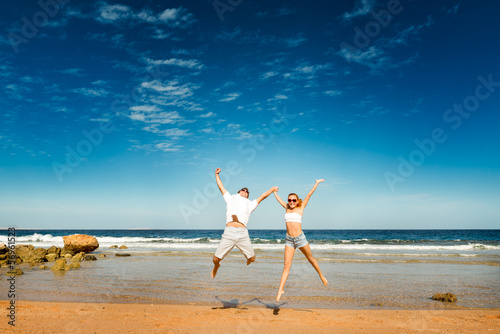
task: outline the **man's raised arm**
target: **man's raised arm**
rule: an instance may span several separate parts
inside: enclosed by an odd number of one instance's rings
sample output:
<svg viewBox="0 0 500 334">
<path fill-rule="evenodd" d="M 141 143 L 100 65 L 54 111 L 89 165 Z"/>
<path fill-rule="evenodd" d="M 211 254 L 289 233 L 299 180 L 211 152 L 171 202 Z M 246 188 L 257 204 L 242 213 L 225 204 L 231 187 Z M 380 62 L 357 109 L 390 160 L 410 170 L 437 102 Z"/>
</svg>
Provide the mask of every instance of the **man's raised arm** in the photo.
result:
<svg viewBox="0 0 500 334">
<path fill-rule="evenodd" d="M 223 195 L 228 191 L 224 188 L 224 187 L 219 175 L 219 174 L 221 171 L 220 167 L 219 169 L 218 167 L 215 172 L 215 176 L 218 187 Z"/>
<path fill-rule="evenodd" d="M 272 193 L 275 191 L 278 191 L 279 188 L 276 186 L 271 188 L 260 196 L 260 197 L 256 199 L 257 203 L 259 203 L 266 198 Z"/>
</svg>

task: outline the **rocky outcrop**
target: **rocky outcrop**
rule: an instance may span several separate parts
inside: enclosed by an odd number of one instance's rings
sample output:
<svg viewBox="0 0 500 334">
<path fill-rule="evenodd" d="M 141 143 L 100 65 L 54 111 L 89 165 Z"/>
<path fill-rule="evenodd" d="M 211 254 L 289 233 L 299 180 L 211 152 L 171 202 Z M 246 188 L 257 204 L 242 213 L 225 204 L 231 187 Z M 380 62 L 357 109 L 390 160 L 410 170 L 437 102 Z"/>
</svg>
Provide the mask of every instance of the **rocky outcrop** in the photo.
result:
<svg viewBox="0 0 500 334">
<path fill-rule="evenodd" d="M 455 302 L 457 301 L 457 297 L 453 294 L 452 293 L 448 293 L 440 294 L 442 293 L 438 293 L 432 296 L 432 300 L 442 301 L 443 302 Z"/>
<path fill-rule="evenodd" d="M 44 262 L 46 261 L 45 257 L 48 251 L 42 248 L 38 248 L 34 249 L 34 247 L 30 245 L 20 245 L 18 248 L 16 245 L 16 253 L 17 257 L 21 259 L 23 262 L 28 263 L 39 263 Z"/>
<path fill-rule="evenodd" d="M 81 252 L 89 253 L 93 251 L 99 247 L 98 241 L 95 237 L 83 234 L 74 234 L 76 235 L 64 236 L 63 239 L 64 243 L 64 247 L 66 250 L 78 253 Z"/>
<path fill-rule="evenodd" d="M 122 246 L 118 247 L 118 249 L 128 249 L 128 247 L 124 245 L 120 245 Z"/>
</svg>

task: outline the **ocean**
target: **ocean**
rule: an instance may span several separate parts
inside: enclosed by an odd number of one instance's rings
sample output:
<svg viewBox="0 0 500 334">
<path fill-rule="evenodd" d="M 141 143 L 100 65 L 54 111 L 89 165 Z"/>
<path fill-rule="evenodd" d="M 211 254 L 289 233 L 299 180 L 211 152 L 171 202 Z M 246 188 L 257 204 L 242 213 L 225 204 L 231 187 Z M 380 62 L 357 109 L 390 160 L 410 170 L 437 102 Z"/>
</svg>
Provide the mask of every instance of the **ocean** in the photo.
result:
<svg viewBox="0 0 500 334">
<path fill-rule="evenodd" d="M 18 277 L 20 297 L 29 300 L 162 303 L 195 303 L 219 305 L 250 305 L 272 307 L 369 308 L 408 308 L 415 309 L 500 307 L 500 230 L 304 230 L 312 251 L 329 283 L 327 288 L 323 287 L 315 271 L 302 254 L 297 249 L 282 300 L 277 304 L 274 300 L 282 271 L 285 230 L 248 230 L 258 259 L 248 267 L 243 256 L 235 247 L 224 260 L 216 278 L 211 279 L 212 257 L 224 230 L 160 230 L 140 229 L 118 230 L 31 230 L 17 229 L 16 244 L 31 244 L 37 247 L 63 246 L 62 236 L 81 233 L 95 236 L 101 246 L 93 253 L 108 255 L 96 261 L 82 262 L 82 268 L 62 275 L 36 268 L 24 270 L 26 274 Z M 433 293 L 453 292 L 459 298 L 457 303 L 445 304 L 429 300 Z M 129 252 L 131 257 L 114 257 L 117 252 Z M 127 250 L 111 249 L 113 245 L 127 245 Z M 8 243 L 5 232 L 0 239 L 0 243 Z"/>
</svg>

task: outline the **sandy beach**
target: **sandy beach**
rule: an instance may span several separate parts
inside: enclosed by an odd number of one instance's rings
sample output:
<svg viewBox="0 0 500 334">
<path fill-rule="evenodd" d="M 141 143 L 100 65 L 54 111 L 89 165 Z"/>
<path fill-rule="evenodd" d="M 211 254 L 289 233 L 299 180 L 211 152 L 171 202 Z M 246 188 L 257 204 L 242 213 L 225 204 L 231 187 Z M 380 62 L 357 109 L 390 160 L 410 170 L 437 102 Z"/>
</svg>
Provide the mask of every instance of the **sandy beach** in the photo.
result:
<svg viewBox="0 0 500 334">
<path fill-rule="evenodd" d="M 497 333 L 500 327 L 500 309 L 454 310 L 348 310 L 292 308 L 288 309 L 270 309 L 265 307 L 184 305 L 81 303 L 43 302 L 19 301 L 16 310 L 16 327 L 8 325 L 5 317 L 0 326 L 0 332 L 25 333 L 209 333 L 387 333 Z M 8 306 L 8 301 L 0 301 L 3 310 Z"/>
</svg>

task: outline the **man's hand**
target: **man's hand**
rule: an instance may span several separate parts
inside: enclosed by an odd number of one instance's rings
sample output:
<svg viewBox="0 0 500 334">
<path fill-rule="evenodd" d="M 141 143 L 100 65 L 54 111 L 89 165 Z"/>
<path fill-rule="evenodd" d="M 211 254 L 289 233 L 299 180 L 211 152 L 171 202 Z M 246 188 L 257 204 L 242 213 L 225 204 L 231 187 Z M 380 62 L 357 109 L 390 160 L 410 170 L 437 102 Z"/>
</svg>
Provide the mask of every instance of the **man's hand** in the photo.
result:
<svg viewBox="0 0 500 334">
<path fill-rule="evenodd" d="M 278 192 L 279 191 L 279 187 L 275 186 L 274 188 L 273 186 L 273 192 Z"/>
<path fill-rule="evenodd" d="M 219 174 L 221 171 L 220 167 L 219 169 L 218 167 L 215 171 L 215 174 Z"/>
<path fill-rule="evenodd" d="M 316 179 L 316 184 L 318 184 L 325 181 L 324 179 Z"/>
</svg>

